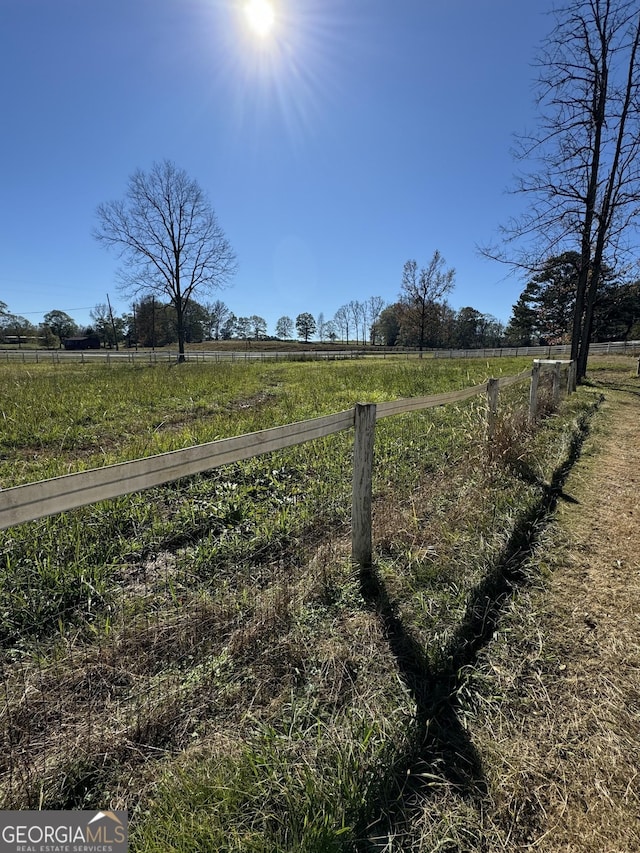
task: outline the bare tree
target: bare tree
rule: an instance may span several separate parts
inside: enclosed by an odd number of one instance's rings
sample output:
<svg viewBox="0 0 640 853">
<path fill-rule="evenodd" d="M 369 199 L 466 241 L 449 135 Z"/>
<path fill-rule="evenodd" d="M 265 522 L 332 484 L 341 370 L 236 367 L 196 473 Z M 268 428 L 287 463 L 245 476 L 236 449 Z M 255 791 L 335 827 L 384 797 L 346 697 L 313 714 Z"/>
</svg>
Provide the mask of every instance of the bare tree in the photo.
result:
<svg viewBox="0 0 640 853">
<path fill-rule="evenodd" d="M 417 263 L 414 259 L 406 262 L 403 269 L 402 286 L 400 297 L 400 302 L 402 306 L 403 323 L 412 327 L 415 331 L 421 355 L 424 348 L 429 315 L 438 309 L 440 301 L 454 287 L 455 272 L 453 268 L 444 271 L 445 260 L 437 249 L 426 268 L 422 268 L 418 271 Z"/>
<path fill-rule="evenodd" d="M 346 342 L 347 347 L 349 343 L 350 315 L 347 305 L 343 305 L 335 312 L 333 320 L 336 327 L 341 336 L 341 339 Z"/>
<path fill-rule="evenodd" d="M 640 206 L 640 11 L 637 0 L 572 0 L 554 12 L 556 23 L 540 52 L 538 88 L 539 127 L 534 134 L 519 138 L 519 157 L 533 164 L 517 183 L 516 192 L 526 193 L 532 202 L 526 214 L 502 229 L 507 245 L 515 244 L 516 253 L 500 252 L 496 255 L 531 272 L 540 272 L 549 256 L 575 250 L 580 255 L 570 355 L 578 361 L 578 379 L 585 376 L 594 307 L 604 265 L 613 266 L 629 252 L 629 227 L 635 225 Z"/>
<path fill-rule="evenodd" d="M 152 293 L 168 297 L 175 311 L 179 354 L 179 361 L 184 361 L 185 327 L 185 312 L 191 298 L 196 294 L 217 288 L 227 283 L 236 268 L 236 258 L 209 202 L 198 184 L 169 160 L 154 164 L 148 174 L 138 169 L 130 178 L 124 200 L 108 202 L 97 207 L 99 225 L 93 234 L 106 248 L 115 250 L 123 261 L 124 267 L 120 274 L 122 289 L 129 294 Z"/>
<path fill-rule="evenodd" d="M 369 324 L 369 337 L 372 343 L 374 342 L 374 329 L 379 319 L 381 312 L 385 306 L 385 302 L 383 298 L 379 296 L 371 296 L 367 301 L 367 309 Z"/>
<path fill-rule="evenodd" d="M 352 328 L 355 330 L 356 344 L 359 344 L 359 331 L 362 315 L 362 303 L 356 300 L 352 300 L 345 306 L 352 323 Z"/>
<path fill-rule="evenodd" d="M 220 338 L 222 326 L 229 317 L 231 312 L 227 305 L 222 300 L 215 300 L 214 302 L 206 303 L 204 307 L 207 313 L 207 329 L 209 338 L 218 341 Z"/>
<path fill-rule="evenodd" d="M 267 331 L 267 323 L 265 319 L 258 315 L 251 315 L 249 319 L 251 326 L 251 333 L 253 338 L 257 341 L 266 337 Z"/>
<path fill-rule="evenodd" d="M 369 320 L 369 301 L 358 302 L 360 310 L 360 322 L 362 341 L 363 346 L 366 345 L 369 336 L 368 331 L 370 323 Z"/>
<path fill-rule="evenodd" d="M 291 338 L 294 326 L 292 318 L 285 316 L 280 317 L 276 323 L 275 331 L 278 338 L 285 340 Z"/>
<path fill-rule="evenodd" d="M 121 317 L 117 319 L 113 317 L 113 313 L 109 303 L 97 303 L 90 311 L 90 316 L 93 321 L 95 332 L 100 338 L 105 348 L 108 343 L 109 347 L 115 346 L 116 351 L 119 349 L 119 337 L 123 337 L 124 323 Z"/>
</svg>

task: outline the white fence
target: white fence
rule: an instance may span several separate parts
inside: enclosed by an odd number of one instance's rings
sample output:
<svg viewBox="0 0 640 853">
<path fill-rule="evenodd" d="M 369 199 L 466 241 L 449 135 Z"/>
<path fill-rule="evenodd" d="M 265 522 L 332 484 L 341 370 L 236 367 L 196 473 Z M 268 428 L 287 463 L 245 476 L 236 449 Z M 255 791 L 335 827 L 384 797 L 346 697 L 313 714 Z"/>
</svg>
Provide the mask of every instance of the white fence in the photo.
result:
<svg viewBox="0 0 640 853">
<path fill-rule="evenodd" d="M 277 351 L 248 349 L 235 351 L 210 349 L 188 350 L 185 354 L 185 359 L 190 362 L 300 361 L 312 361 L 358 359 L 366 356 L 415 358 L 420 356 L 419 350 L 394 347 L 363 347 L 346 350 L 299 350 Z M 124 362 L 150 364 L 176 362 L 179 355 L 175 350 L 87 350 L 77 351 L 33 349 L 0 349 L 0 362 L 14 362 L 52 364 L 79 363 L 120 363 Z M 428 358 L 482 358 L 525 357 L 549 359 L 563 359 L 570 358 L 570 345 L 529 347 L 468 349 L 440 349 L 424 350 L 422 356 Z M 640 357 L 640 341 L 623 341 L 590 344 L 590 355 L 619 354 Z"/>
<path fill-rule="evenodd" d="M 488 400 L 488 435 L 490 440 L 497 409 L 498 391 L 531 378 L 529 410 L 531 420 L 536 415 L 538 380 L 541 372 L 551 371 L 553 376 L 553 394 L 556 401 L 561 391 L 561 369 L 566 369 L 566 391 L 574 390 L 575 376 L 572 362 L 537 361 L 532 368 L 513 376 L 496 379 L 465 389 L 430 396 L 391 401 L 377 404 L 358 404 L 353 409 L 325 416 L 144 458 L 66 475 L 51 479 L 0 490 L 0 530 L 101 501 L 122 496 L 266 453 L 291 447 L 354 427 L 354 462 L 352 504 L 352 543 L 354 561 L 367 566 L 371 559 L 371 513 L 374 439 L 376 419 L 461 402 L 485 392 Z"/>
<path fill-rule="evenodd" d="M 165 363 L 175 363 L 178 359 L 178 352 L 174 350 L 141 350 L 129 349 L 116 351 L 107 349 L 93 350 L 79 350 L 7 349 L 0 351 L 0 363 L 5 362 L 56 364 L 81 363 L 85 364 L 102 363 L 160 364 Z M 215 362 L 278 361 L 312 361 L 358 359 L 369 352 L 365 350 L 348 350 L 266 351 L 246 349 L 241 351 L 223 350 L 203 350 L 188 350 L 185 354 L 185 360 L 191 362 Z"/>
<path fill-rule="evenodd" d="M 530 356 L 535 358 L 554 359 L 566 359 L 571 357 L 571 345 L 556 345 L 550 346 L 473 349 L 469 350 L 455 349 L 445 349 L 429 351 L 436 358 L 495 358 L 513 356 Z M 640 355 L 640 341 L 620 341 L 622 342 L 590 343 L 589 354 L 593 356 L 598 355 L 619 354 L 623 355 L 636 356 Z"/>
</svg>

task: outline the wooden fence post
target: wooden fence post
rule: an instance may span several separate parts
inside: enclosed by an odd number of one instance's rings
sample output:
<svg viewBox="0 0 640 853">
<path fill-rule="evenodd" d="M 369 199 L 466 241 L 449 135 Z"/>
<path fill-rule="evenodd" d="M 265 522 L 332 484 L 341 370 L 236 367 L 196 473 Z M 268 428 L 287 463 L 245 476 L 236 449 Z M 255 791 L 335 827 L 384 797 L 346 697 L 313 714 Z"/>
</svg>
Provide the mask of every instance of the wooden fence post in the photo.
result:
<svg viewBox="0 0 640 853">
<path fill-rule="evenodd" d="M 530 390 L 529 407 L 529 424 L 533 424 L 535 422 L 537 415 L 537 398 L 540 374 L 541 366 L 538 361 L 534 361 L 534 364 L 532 370 Z"/>
<path fill-rule="evenodd" d="M 497 415 L 498 405 L 499 383 L 499 379 L 490 378 L 487 383 L 487 399 L 488 403 L 487 426 L 487 438 L 490 443 L 493 440 Z"/>
<path fill-rule="evenodd" d="M 571 360 L 569 366 L 568 370 L 567 391 L 568 395 L 570 395 L 576 391 L 577 383 L 577 366 L 575 360 Z"/>
<path fill-rule="evenodd" d="M 361 568 L 369 568 L 372 562 L 372 494 L 373 460 L 376 414 L 376 404 L 355 404 L 355 424 L 352 494 L 352 559 Z"/>
<path fill-rule="evenodd" d="M 558 405 L 560 397 L 560 376 L 561 364 L 560 362 L 556 362 L 553 369 L 552 380 L 552 397 L 554 408 Z"/>
</svg>

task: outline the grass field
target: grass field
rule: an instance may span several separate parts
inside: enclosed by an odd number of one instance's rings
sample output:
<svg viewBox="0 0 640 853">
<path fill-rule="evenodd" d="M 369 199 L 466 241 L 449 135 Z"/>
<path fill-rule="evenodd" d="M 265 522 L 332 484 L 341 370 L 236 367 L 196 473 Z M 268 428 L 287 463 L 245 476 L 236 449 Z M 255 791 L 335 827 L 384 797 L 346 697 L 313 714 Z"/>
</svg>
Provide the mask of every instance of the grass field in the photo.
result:
<svg viewBox="0 0 640 853">
<path fill-rule="evenodd" d="M 374 509 L 375 564 L 371 572 L 355 572 L 348 557 L 351 435 L 344 433 L 139 494 L 14 528 L 0 534 L 1 800 L 3 808 L 129 808 L 135 850 L 286 851 L 375 850 L 402 826 L 417 790 L 446 779 L 479 798 L 481 783 L 459 705 L 460 673 L 492 633 L 504 598 L 518 579 L 519 557 L 546 517 L 566 466 L 587 426 L 596 395 L 583 388 L 531 431 L 526 424 L 527 383 L 504 392 L 492 454 L 485 448 L 483 400 L 382 420 L 377 428 Z M 187 365 L 177 367 L 0 365 L 0 482 L 2 488 L 343 410 L 353 405 L 462 388 L 531 366 L 522 358 L 491 361 L 372 361 Z M 441 826 L 441 850 L 451 828 Z"/>
</svg>

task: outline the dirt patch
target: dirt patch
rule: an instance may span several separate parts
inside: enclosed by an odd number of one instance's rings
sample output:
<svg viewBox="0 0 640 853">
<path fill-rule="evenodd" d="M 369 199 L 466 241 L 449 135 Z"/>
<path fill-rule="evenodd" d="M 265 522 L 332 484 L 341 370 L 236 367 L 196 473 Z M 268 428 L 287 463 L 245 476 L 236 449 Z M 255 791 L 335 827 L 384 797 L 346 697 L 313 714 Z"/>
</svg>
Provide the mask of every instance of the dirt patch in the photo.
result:
<svg viewBox="0 0 640 853">
<path fill-rule="evenodd" d="M 494 808 L 490 821 L 497 830 L 494 850 L 593 851 L 612 853 L 640 850 L 640 530 L 640 401 L 638 381 L 618 373 L 599 376 L 597 390 L 606 393 L 601 419 L 566 484 L 558 512 L 558 522 L 536 554 L 534 572 L 550 573 L 544 588 L 525 592 L 515 604 L 501 636 L 489 649 L 484 662 L 484 706 L 477 738 L 486 757 Z"/>
</svg>

